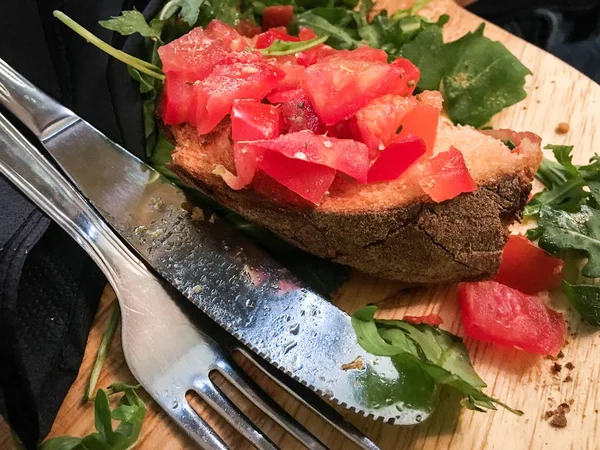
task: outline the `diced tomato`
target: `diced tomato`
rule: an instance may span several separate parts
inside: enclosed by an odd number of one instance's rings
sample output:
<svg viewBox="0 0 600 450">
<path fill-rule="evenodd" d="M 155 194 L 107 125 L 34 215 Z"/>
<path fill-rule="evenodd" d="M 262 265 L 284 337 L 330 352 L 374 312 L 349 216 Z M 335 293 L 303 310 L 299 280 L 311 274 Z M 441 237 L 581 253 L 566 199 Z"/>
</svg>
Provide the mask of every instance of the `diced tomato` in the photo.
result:
<svg viewBox="0 0 600 450">
<path fill-rule="evenodd" d="M 293 17 L 293 6 L 289 5 L 281 5 L 279 6 L 268 6 L 264 8 L 263 13 L 262 26 L 264 30 L 277 27 L 286 27 Z"/>
<path fill-rule="evenodd" d="M 440 91 L 426 90 L 416 95 L 417 102 L 432 106 L 441 111 L 443 107 L 443 97 Z"/>
<path fill-rule="evenodd" d="M 201 27 L 193 29 L 187 34 L 165 45 L 159 47 L 158 52 L 161 59 L 163 72 L 167 74 L 175 72 L 188 81 L 194 81 L 203 79 L 210 74 L 215 66 L 230 52 L 230 48 L 222 43 L 209 37 Z"/>
<path fill-rule="evenodd" d="M 303 87 L 307 93 L 316 112 L 326 125 L 331 125 L 352 116 L 360 109 L 376 98 L 382 95 L 396 79 L 396 74 L 388 64 L 369 61 L 329 58 L 306 68 L 307 78 Z"/>
<path fill-rule="evenodd" d="M 426 147 L 424 142 L 420 137 L 410 136 L 398 140 L 394 142 L 381 151 L 379 156 L 371 166 L 368 172 L 368 183 L 396 180 L 399 177 L 413 164 L 426 153 Z"/>
<path fill-rule="evenodd" d="M 269 47 L 271 44 L 277 40 L 289 42 L 296 42 L 300 41 L 300 38 L 293 36 L 289 35 L 284 27 L 279 27 L 277 28 L 272 28 L 265 32 L 259 34 L 256 41 L 255 48 L 260 49 Z"/>
<path fill-rule="evenodd" d="M 355 129 L 352 124 L 353 118 L 341 121 L 333 125 L 327 126 L 327 135 L 333 137 L 341 139 L 356 139 L 356 133 Z"/>
<path fill-rule="evenodd" d="M 267 96 L 267 99 L 270 103 L 275 104 L 288 102 L 295 99 L 305 96 L 303 89 L 291 89 L 289 90 L 280 91 L 278 90 L 274 91 Z"/>
<path fill-rule="evenodd" d="M 399 134 L 400 139 L 410 136 L 419 136 L 425 143 L 428 155 L 432 155 L 435 143 L 439 118 L 440 114 L 440 110 L 430 105 L 423 103 L 419 103 L 410 111 L 406 114 L 402 120 L 402 128 Z"/>
<path fill-rule="evenodd" d="M 296 64 L 288 63 L 283 64 L 278 64 L 277 67 L 285 73 L 285 77 L 279 82 L 277 86 L 277 90 L 282 91 L 293 89 L 297 89 L 302 86 L 306 78 L 306 70 L 303 66 Z"/>
<path fill-rule="evenodd" d="M 288 157 L 333 168 L 361 182 L 366 182 L 369 162 L 368 157 L 368 150 L 365 145 L 352 140 L 333 138 L 304 131 L 282 135 L 275 139 L 254 143 L 256 145 L 268 150 L 276 151 Z"/>
<path fill-rule="evenodd" d="M 325 61 L 329 61 L 338 59 L 345 60 L 365 61 L 387 63 L 387 53 L 383 50 L 367 46 L 362 46 L 354 50 L 338 50 L 323 59 Z M 398 75 L 398 71 L 396 71 L 396 75 Z"/>
<path fill-rule="evenodd" d="M 213 172 L 213 174 L 220 176 L 231 189 L 238 190 L 242 189 L 250 184 L 253 180 L 260 160 L 264 152 L 261 148 L 246 144 L 242 144 L 234 143 L 233 149 L 234 161 L 237 176 L 230 172 L 224 166 L 218 166 Z"/>
<path fill-rule="evenodd" d="M 262 28 L 258 25 L 247 19 L 242 19 L 235 28 L 241 35 L 249 38 L 253 38 L 262 32 Z"/>
<path fill-rule="evenodd" d="M 290 100 L 281 103 L 281 112 L 284 124 L 284 128 L 288 133 L 292 133 L 309 130 L 316 134 L 323 134 L 327 129 L 314 110 L 310 101 L 304 92 L 300 90 L 301 95 L 292 97 Z"/>
<path fill-rule="evenodd" d="M 297 158 L 290 158 L 277 151 L 266 151 L 263 156 L 259 164 L 259 169 L 263 171 L 278 182 L 303 198 L 315 204 L 319 204 L 333 182 L 336 173 L 335 169 L 322 165 L 316 164 Z"/>
<path fill-rule="evenodd" d="M 396 83 L 390 89 L 389 93 L 397 95 L 402 95 L 407 96 L 413 93 L 420 77 L 420 70 L 406 58 L 398 58 L 389 65 L 395 69 L 398 76 Z"/>
<path fill-rule="evenodd" d="M 371 139 L 366 133 L 373 135 L 377 140 L 376 148 L 379 148 L 379 141 L 385 146 L 389 145 L 394 139 L 405 117 L 413 108 L 417 104 L 417 100 L 413 97 L 408 97 L 396 95 L 385 95 L 374 100 L 357 112 L 356 117 L 364 141 L 371 141 Z"/>
<path fill-rule="evenodd" d="M 306 67 L 310 66 L 338 52 L 338 51 L 327 45 L 321 44 L 317 46 L 303 52 L 296 53 L 296 59 L 299 64 Z"/>
<path fill-rule="evenodd" d="M 220 21 L 215 19 L 210 22 L 205 28 L 205 32 L 207 36 L 221 43 L 233 51 L 242 51 L 249 47 L 249 41 L 242 36 L 239 32 L 229 25 Z"/>
<path fill-rule="evenodd" d="M 523 350 L 527 352 L 553 355 L 557 354 L 564 343 L 566 326 L 563 315 L 548 308 L 539 297 L 525 294 L 517 290 L 494 281 L 482 281 L 484 282 L 460 283 L 458 292 L 463 325 L 466 333 L 469 337 Z"/>
<path fill-rule="evenodd" d="M 499 270 L 494 279 L 499 282 L 527 294 L 534 294 L 541 291 L 560 287 L 563 278 L 562 273 L 563 261 L 547 253 L 522 235 L 511 235 L 503 251 L 502 260 Z"/>
<path fill-rule="evenodd" d="M 414 324 L 425 324 L 431 326 L 438 326 L 444 323 L 442 319 L 438 314 L 429 314 L 422 316 L 412 316 L 408 315 L 404 316 L 402 320 L 409 323 Z"/>
<path fill-rule="evenodd" d="M 162 120 L 166 125 L 180 124 L 188 121 L 193 108 L 194 101 L 193 91 L 193 87 L 191 83 L 186 81 L 182 76 L 176 73 L 170 73 L 166 76 L 163 88 L 160 109 Z"/>
<path fill-rule="evenodd" d="M 280 114 L 278 108 L 272 105 L 264 104 L 254 100 L 235 100 L 231 112 L 232 136 L 233 142 L 273 139 L 280 135 Z"/>
<path fill-rule="evenodd" d="M 241 99 L 261 100 L 276 86 L 278 81 L 284 77 L 284 73 L 272 65 L 259 62 L 251 63 L 236 63 L 229 65 L 220 65 L 214 68 L 213 72 L 204 80 L 193 87 L 196 95 L 196 127 L 200 135 L 210 132 L 231 110 L 234 100 Z"/>
<path fill-rule="evenodd" d="M 304 27 L 301 27 L 298 36 L 299 37 L 301 41 L 311 40 L 314 39 L 318 37 L 317 35 L 312 29 Z"/>
<path fill-rule="evenodd" d="M 462 153 L 454 147 L 450 147 L 448 151 L 440 153 L 428 161 L 425 170 L 425 174 L 420 181 L 422 188 L 431 198 L 434 202 L 440 202 L 451 199 L 462 193 L 471 192 L 477 189 L 477 185 L 472 178 L 466 166 Z"/>
</svg>

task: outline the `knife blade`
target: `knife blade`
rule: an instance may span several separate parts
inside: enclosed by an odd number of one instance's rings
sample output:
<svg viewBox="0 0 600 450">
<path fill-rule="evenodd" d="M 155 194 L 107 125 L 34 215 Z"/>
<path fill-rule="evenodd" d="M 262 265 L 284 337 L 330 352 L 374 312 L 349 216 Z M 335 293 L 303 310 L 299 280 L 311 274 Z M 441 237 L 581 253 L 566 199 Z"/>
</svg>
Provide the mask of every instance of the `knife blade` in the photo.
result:
<svg viewBox="0 0 600 450">
<path fill-rule="evenodd" d="M 40 91 L 0 59 L 0 102 L 33 132 L 75 185 L 125 241 L 155 270 L 200 309 L 244 344 L 287 374 L 318 393 L 357 413 L 397 424 L 415 424 L 426 418 L 431 405 L 422 403 L 400 404 L 394 401 L 398 393 L 419 387 L 418 374 L 396 368 L 390 359 L 369 355 L 358 344 L 348 315 L 324 298 L 314 292 L 223 220 L 195 220 L 189 210 L 184 193 L 153 169 L 110 140 L 84 120 Z M 362 368 L 343 370 L 342 366 L 358 359 L 362 360 Z"/>
</svg>

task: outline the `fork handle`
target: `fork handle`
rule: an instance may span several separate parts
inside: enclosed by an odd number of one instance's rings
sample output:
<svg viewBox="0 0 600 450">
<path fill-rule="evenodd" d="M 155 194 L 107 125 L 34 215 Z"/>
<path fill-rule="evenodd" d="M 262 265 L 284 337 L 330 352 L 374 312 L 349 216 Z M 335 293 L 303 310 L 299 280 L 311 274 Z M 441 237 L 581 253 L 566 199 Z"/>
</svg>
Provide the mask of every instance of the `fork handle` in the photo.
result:
<svg viewBox="0 0 600 450">
<path fill-rule="evenodd" d="M 4 106 L 31 130 L 38 138 L 42 138 L 42 130 L 52 131 L 52 124 L 59 124 L 65 119 L 73 117 L 73 113 L 32 84 L 0 58 L 0 103 Z"/>
<path fill-rule="evenodd" d="M 120 279 L 128 272 L 133 272 L 140 276 L 144 276 L 145 269 L 138 260 L 113 233 L 87 202 L 42 155 L 4 116 L 0 114 L 0 171 L 29 197 L 73 238 L 78 242 L 101 268 L 113 286 L 118 286 Z"/>
</svg>

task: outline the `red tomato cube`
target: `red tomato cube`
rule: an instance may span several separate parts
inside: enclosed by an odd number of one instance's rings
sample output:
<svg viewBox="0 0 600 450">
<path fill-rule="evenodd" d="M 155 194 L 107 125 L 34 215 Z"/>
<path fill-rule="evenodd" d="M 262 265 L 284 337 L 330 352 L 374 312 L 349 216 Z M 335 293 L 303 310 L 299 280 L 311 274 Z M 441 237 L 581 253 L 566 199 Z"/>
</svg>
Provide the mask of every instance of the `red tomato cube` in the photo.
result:
<svg viewBox="0 0 600 450">
<path fill-rule="evenodd" d="M 425 143 L 421 138 L 414 136 L 400 139 L 385 148 L 369 169 L 367 178 L 369 183 L 375 182 L 390 181 L 397 179 L 412 165 L 421 157 L 425 154 L 426 150 Z"/>
<path fill-rule="evenodd" d="M 562 273 L 563 261 L 547 253 L 522 235 L 511 235 L 503 251 L 502 260 L 499 270 L 494 279 L 499 282 L 527 294 L 534 294 L 544 290 L 559 288 L 563 278 Z"/>
<path fill-rule="evenodd" d="M 527 352 L 552 355 L 556 355 L 564 344 L 566 325 L 562 314 L 548 308 L 539 297 L 525 294 L 517 290 L 494 281 L 460 283 L 458 292 L 463 326 L 467 335 L 472 338 L 519 349 Z"/>
<path fill-rule="evenodd" d="M 448 151 L 440 153 L 428 161 L 424 171 L 425 174 L 420 181 L 420 185 L 433 201 L 440 202 L 451 199 L 462 193 L 471 192 L 477 189 L 477 185 L 472 178 L 465 164 L 464 158 L 461 152 L 454 147 L 450 147 Z"/>
<path fill-rule="evenodd" d="M 276 27 L 286 27 L 293 17 L 293 6 L 289 5 L 279 5 L 275 6 L 267 6 L 263 11 L 262 28 L 266 30 Z"/>
</svg>

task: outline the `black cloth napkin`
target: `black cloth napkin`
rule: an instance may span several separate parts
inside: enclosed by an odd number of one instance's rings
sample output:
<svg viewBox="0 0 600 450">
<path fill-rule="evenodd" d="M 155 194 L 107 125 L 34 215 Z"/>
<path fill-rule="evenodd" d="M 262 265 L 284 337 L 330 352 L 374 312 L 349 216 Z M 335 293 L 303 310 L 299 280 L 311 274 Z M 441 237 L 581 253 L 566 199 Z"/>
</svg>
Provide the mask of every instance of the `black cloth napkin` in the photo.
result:
<svg viewBox="0 0 600 450">
<path fill-rule="evenodd" d="M 27 448 L 34 448 L 47 434 L 67 391 L 77 375 L 91 324 L 105 280 L 99 270 L 77 245 L 7 181 L 0 177 L 0 410 Z M 124 66 L 88 44 L 52 17 L 52 10 L 60 9 L 101 38 L 130 53 L 140 55 L 142 41 L 136 36 L 125 38 L 113 35 L 99 26 L 97 21 L 134 7 L 150 17 L 156 13 L 163 2 L 159 0 L 0 0 L 0 56 L 32 82 L 90 122 L 111 138 L 139 156 L 143 156 L 144 146 L 141 106 L 136 84 L 130 79 Z M 600 82 L 599 4 L 597 0 L 551 0 L 509 1 L 479 0 L 472 10 L 530 41 L 555 53 Z"/>
</svg>

